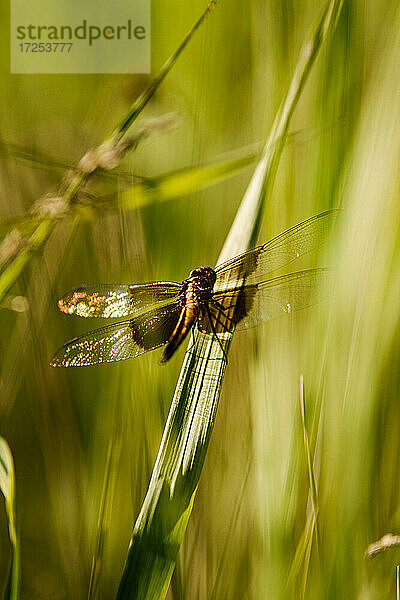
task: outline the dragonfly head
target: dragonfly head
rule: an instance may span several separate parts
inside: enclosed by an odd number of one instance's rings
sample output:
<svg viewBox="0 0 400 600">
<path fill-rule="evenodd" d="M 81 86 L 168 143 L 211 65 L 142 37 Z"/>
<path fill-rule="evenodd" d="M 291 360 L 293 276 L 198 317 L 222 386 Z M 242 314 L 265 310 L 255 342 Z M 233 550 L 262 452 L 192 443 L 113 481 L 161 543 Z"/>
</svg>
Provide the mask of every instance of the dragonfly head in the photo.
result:
<svg viewBox="0 0 400 600">
<path fill-rule="evenodd" d="M 207 283 L 211 287 L 213 286 L 216 280 L 216 274 L 214 270 L 210 267 L 200 267 L 191 271 L 189 277 L 192 278 L 199 278 Z"/>
</svg>

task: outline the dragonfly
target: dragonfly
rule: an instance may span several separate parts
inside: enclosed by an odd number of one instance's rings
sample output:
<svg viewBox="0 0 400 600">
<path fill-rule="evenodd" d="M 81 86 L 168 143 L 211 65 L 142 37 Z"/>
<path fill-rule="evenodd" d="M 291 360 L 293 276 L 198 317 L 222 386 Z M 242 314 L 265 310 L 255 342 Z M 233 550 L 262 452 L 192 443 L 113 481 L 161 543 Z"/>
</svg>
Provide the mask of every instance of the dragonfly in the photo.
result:
<svg viewBox="0 0 400 600">
<path fill-rule="evenodd" d="M 54 367 L 81 367 L 133 358 L 165 345 L 160 362 L 165 363 L 171 358 L 193 328 L 217 338 L 224 333 L 244 329 L 315 304 L 317 291 L 326 278 L 328 269 L 318 268 L 303 270 L 271 278 L 270 274 L 318 248 L 326 238 L 336 210 L 330 210 L 316 215 L 284 232 L 266 243 L 226 261 L 216 267 L 199 267 L 191 271 L 188 278 L 181 282 L 159 281 L 142 284 L 94 284 L 81 286 L 72 290 L 59 300 L 58 307 L 63 313 L 88 318 L 118 318 L 129 316 L 128 320 L 119 321 L 88 332 L 68 342 L 57 351 L 49 364 Z"/>
</svg>

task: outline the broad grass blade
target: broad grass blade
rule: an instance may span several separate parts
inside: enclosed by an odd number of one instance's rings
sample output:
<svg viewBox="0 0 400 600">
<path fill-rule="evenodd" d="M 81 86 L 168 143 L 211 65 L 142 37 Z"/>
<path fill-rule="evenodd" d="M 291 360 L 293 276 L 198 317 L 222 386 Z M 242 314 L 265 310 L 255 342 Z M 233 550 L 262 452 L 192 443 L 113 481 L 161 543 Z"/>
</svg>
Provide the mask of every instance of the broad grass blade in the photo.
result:
<svg viewBox="0 0 400 600">
<path fill-rule="evenodd" d="M 3 596 L 4 600 L 18 600 L 20 592 L 20 543 L 16 520 L 15 476 L 13 459 L 10 448 L 4 438 L 0 437 L 0 488 L 4 496 L 6 509 L 8 520 L 9 535 L 12 547 L 11 563 L 7 581 L 5 591 Z"/>
</svg>

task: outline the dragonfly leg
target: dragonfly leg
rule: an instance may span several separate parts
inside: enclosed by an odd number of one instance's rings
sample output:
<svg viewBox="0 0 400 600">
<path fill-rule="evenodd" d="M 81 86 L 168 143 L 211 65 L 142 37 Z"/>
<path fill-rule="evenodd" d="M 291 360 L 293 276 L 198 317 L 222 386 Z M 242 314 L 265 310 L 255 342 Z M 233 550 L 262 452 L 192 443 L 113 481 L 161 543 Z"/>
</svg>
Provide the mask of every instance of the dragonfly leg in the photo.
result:
<svg viewBox="0 0 400 600">
<path fill-rule="evenodd" d="M 208 305 L 206 307 L 206 311 L 208 316 L 211 328 L 213 334 L 217 340 L 223 353 L 224 359 L 225 357 L 226 364 L 228 364 L 228 359 L 224 348 L 216 332 L 213 321 Z"/>
<path fill-rule="evenodd" d="M 213 305 L 217 307 L 221 312 L 225 312 L 229 307 L 224 307 L 221 303 L 216 300 L 212 299 L 211 302 L 212 300 Z"/>
<path fill-rule="evenodd" d="M 193 341 L 193 335 L 190 336 L 190 341 L 188 346 L 186 352 L 190 352 L 195 346 L 195 341 Z"/>
<path fill-rule="evenodd" d="M 217 301 L 213 301 L 214 306 L 224 313 L 228 310 L 235 307 L 235 304 L 225 307 L 224 307 Z M 229 330 L 225 323 L 224 323 L 219 319 L 219 315 L 215 315 L 215 320 L 223 327 L 227 330 Z M 224 314 L 224 318 L 228 321 L 229 321 L 232 326 L 236 326 L 235 325 L 234 319 Z M 228 325 L 229 327 L 229 322 Z"/>
<path fill-rule="evenodd" d="M 215 300 L 212 300 L 213 305 L 217 308 L 222 312 L 225 313 L 226 311 L 236 307 L 236 303 L 226 306 L 224 306 L 219 302 Z"/>
</svg>

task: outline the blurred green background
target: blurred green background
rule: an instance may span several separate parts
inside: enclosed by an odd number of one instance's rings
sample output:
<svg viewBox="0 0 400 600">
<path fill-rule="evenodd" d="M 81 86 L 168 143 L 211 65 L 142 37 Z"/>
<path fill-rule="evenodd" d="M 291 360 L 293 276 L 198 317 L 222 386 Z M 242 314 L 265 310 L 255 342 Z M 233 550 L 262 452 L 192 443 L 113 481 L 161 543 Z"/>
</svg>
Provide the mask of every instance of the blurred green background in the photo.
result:
<svg viewBox="0 0 400 600">
<path fill-rule="evenodd" d="M 400 110 L 400 13 L 395 0 L 366 3 L 359 0 L 345 4 L 334 35 L 322 48 L 295 113 L 271 200 L 267 207 L 259 241 L 266 240 L 311 215 L 336 205 L 346 209 L 320 263 L 335 267 L 335 289 L 328 303 L 234 337 L 212 442 L 168 597 L 174 599 L 346 598 L 389 599 L 396 595 L 395 567 L 400 560 L 400 550 L 390 549 L 369 561 L 363 556 L 369 544 L 387 533 L 400 533 L 399 475 L 400 427 L 400 204 L 399 200 Z M 98 598 L 115 597 L 132 528 L 147 488 L 184 350 L 163 368 L 158 365 L 159 352 L 120 364 L 77 370 L 51 370 L 47 361 L 62 343 L 98 324 L 61 315 L 55 302 L 69 289 L 83 283 L 133 283 L 160 279 L 180 281 L 197 265 L 214 265 L 252 172 L 250 168 L 227 181 L 180 199 L 78 223 L 60 222 L 43 252 L 34 257 L 0 309 L 0 428 L 14 455 L 17 480 L 17 502 L 22 548 L 22 599 L 86 599 L 109 441 L 115 440 Z M 153 135 L 123 161 L 122 171 L 141 176 L 153 176 L 187 166 L 211 163 L 261 148 L 292 75 L 302 44 L 321 9 L 319 2 L 235 1 L 220 3 L 196 35 L 139 120 L 177 111 L 180 121 L 177 130 Z M 2 217 L 23 212 L 61 179 L 51 161 L 73 165 L 111 131 L 149 80 L 149 76 L 51 75 L 9 75 L 9 11 L 1 4 L 0 201 Z M 152 0 L 152 68 L 154 74 L 206 6 L 200 0 L 189 3 Z M 310 544 L 303 540 L 312 512 L 299 399 L 300 373 L 304 375 L 307 428 L 313 454 L 319 507 L 318 533 Z M 0 512 L 0 581 L 5 579 L 9 555 L 7 520 L 3 507 Z M 127 184 L 116 177 L 115 182 L 96 181 L 96 193 L 117 192 Z M 31 153 L 32 160 L 18 162 L 12 155 L 15 143 Z M 34 158 L 44 151 L 53 159 L 39 169 Z M 26 298 L 26 312 L 17 312 L 16 295 Z M 317 264 L 306 260 L 298 268 Z"/>
</svg>

